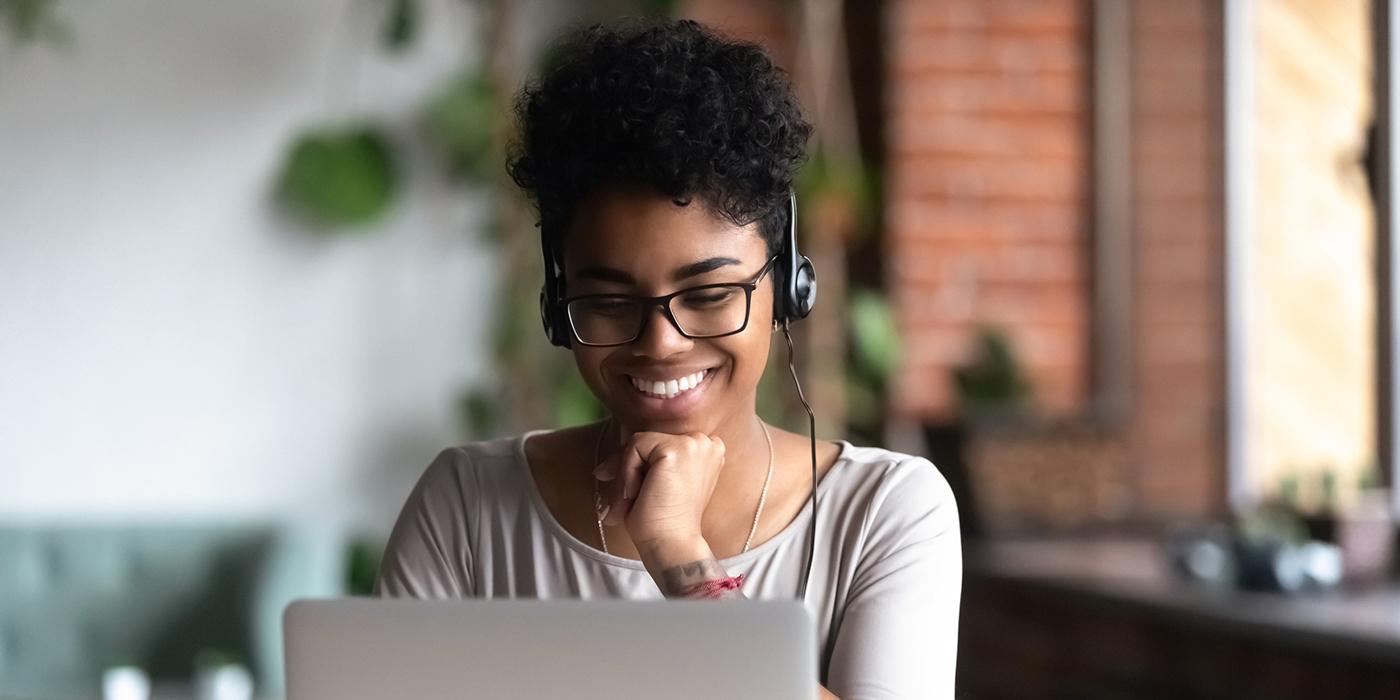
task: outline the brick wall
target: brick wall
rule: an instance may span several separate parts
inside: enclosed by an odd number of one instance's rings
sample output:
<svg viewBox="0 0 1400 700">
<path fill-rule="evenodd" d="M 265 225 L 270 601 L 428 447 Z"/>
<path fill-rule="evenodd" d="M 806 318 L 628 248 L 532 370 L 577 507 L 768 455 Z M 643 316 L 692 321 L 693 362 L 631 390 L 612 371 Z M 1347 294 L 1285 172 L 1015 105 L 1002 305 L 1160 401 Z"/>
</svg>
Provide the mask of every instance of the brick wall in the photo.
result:
<svg viewBox="0 0 1400 700">
<path fill-rule="evenodd" d="M 676 9 L 676 16 L 695 20 L 707 26 L 715 28 L 727 35 L 763 45 L 777 64 L 791 71 L 795 68 L 790 21 L 786 3 L 775 0 L 686 0 L 679 3 Z"/>
<path fill-rule="evenodd" d="M 1130 452 L 1137 477 L 1137 509 L 1145 517 L 1204 515 L 1224 508 L 1224 324 L 1223 137 L 1220 34 L 1221 9 L 1215 0 L 1146 0 L 1133 3 L 1132 19 L 1134 186 L 1133 378 Z"/>
<path fill-rule="evenodd" d="M 1006 329 L 1034 386 L 1034 401 L 1046 415 L 1074 414 L 1086 405 L 1089 328 L 1087 264 L 1090 145 L 1088 126 L 1088 8 L 1078 0 L 896 0 L 889 3 L 886 16 L 887 58 L 887 244 L 891 257 L 891 290 L 906 340 L 907 358 L 893 399 L 895 412 L 916 418 L 940 419 L 952 416 L 957 406 L 949 371 L 969 355 L 979 322 Z"/>
<path fill-rule="evenodd" d="M 1071 418 L 1085 414 L 1093 399 L 1091 269 L 1092 230 L 1092 4 L 1076 0 L 894 0 L 887 12 L 887 241 L 893 262 L 891 283 L 908 352 L 893 410 L 916 419 L 947 419 L 957 408 L 949 370 L 967 358 L 978 322 L 993 323 L 1007 330 L 1033 383 L 1041 415 Z M 1204 515 L 1224 506 L 1223 272 L 1220 10 L 1211 0 L 1141 0 L 1131 4 L 1133 236 L 1130 411 L 1123 435 L 1128 447 L 1134 516 L 1148 519 Z"/>
</svg>

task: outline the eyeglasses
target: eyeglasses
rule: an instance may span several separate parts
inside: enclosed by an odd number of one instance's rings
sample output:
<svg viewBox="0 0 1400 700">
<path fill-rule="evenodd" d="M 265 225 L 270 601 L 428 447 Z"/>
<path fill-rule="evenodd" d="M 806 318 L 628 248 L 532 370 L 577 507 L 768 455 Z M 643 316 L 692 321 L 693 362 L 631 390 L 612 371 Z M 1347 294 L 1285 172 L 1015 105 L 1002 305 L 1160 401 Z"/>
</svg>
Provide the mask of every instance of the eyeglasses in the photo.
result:
<svg viewBox="0 0 1400 700">
<path fill-rule="evenodd" d="M 752 293 L 779 256 L 768 260 L 751 282 L 709 284 L 679 290 L 667 295 L 654 297 L 614 294 L 581 295 L 564 300 L 570 326 L 576 340 L 584 346 L 611 346 L 631 343 L 640 336 L 652 308 L 660 306 L 669 322 L 685 337 L 694 339 L 723 337 L 741 332 L 746 328 L 750 311 Z"/>
</svg>

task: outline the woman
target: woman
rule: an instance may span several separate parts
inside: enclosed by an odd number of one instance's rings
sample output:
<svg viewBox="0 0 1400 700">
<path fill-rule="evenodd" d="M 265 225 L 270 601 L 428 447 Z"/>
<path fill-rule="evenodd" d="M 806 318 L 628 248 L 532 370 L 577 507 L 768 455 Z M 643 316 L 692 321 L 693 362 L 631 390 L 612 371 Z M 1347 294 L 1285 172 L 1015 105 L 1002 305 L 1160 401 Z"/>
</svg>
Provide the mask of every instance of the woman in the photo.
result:
<svg viewBox="0 0 1400 700">
<path fill-rule="evenodd" d="M 783 74 L 756 45 L 723 40 L 694 22 L 596 27 L 574 34 L 559 46 L 540 80 L 524 89 L 516 101 L 521 130 L 508 169 L 539 206 L 546 263 L 559 271 L 554 295 L 544 293 L 546 326 L 556 343 L 570 348 L 582 377 L 611 416 L 593 424 L 472 443 L 443 451 L 424 473 L 400 515 L 385 553 L 378 594 L 397 597 L 657 598 L 664 597 L 790 598 L 801 589 L 809 560 L 813 456 L 808 438 L 767 425 L 755 413 L 755 394 L 784 305 L 780 300 L 790 189 L 810 133 Z M 946 481 L 927 459 L 837 440 L 815 443 L 817 528 L 804 602 L 818 623 L 822 698 L 952 697 L 961 570 L 956 508 Z"/>
</svg>

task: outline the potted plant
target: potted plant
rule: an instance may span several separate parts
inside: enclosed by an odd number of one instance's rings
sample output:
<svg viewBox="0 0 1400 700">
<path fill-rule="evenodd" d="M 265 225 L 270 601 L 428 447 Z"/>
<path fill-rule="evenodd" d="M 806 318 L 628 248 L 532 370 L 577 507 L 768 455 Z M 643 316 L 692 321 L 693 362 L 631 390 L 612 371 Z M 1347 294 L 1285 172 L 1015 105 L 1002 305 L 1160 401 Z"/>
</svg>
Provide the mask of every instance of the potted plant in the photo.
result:
<svg viewBox="0 0 1400 700">
<path fill-rule="evenodd" d="M 1001 329 L 984 324 L 977 330 L 976 349 L 969 362 L 952 370 L 952 378 L 957 391 L 959 415 L 956 420 L 927 423 L 924 427 L 930 457 L 948 481 L 958 503 L 960 526 L 964 539 L 975 540 L 981 537 L 985 529 L 977 489 L 969 468 L 968 445 L 971 433 L 997 425 L 1005 426 L 1020 421 L 1029 393 L 1029 387 L 1009 340 Z"/>
<path fill-rule="evenodd" d="M 1379 484 L 1379 466 L 1373 461 L 1358 472 L 1354 489 L 1348 494 L 1338 492 L 1338 470 L 1324 468 L 1318 475 L 1321 507 L 1307 518 L 1310 534 L 1316 539 L 1334 544 L 1341 548 L 1343 565 L 1343 580 L 1350 584 L 1364 585 L 1378 583 L 1386 578 L 1392 566 L 1395 535 L 1391 512 L 1391 491 Z"/>
</svg>

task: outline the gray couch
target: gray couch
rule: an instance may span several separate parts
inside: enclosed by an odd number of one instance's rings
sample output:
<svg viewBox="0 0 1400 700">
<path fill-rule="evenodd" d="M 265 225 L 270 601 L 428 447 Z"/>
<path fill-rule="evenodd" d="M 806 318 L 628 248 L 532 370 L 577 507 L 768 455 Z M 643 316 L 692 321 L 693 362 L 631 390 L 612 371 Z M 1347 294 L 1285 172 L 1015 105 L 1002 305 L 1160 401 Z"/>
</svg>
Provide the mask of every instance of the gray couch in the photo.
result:
<svg viewBox="0 0 1400 700">
<path fill-rule="evenodd" d="M 252 670 L 261 695 L 279 695 L 283 686 L 280 625 L 282 608 L 293 598 L 344 595 L 346 541 L 329 531 L 259 524 L 157 523 L 133 524 L 80 524 L 0 523 L 0 698 L 97 697 L 104 668 L 125 662 L 143 667 L 155 680 L 190 681 L 196 654 L 206 649 L 236 656 Z"/>
</svg>

